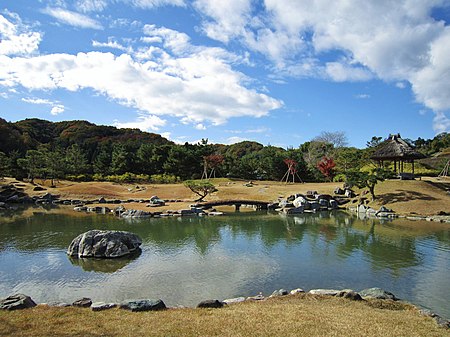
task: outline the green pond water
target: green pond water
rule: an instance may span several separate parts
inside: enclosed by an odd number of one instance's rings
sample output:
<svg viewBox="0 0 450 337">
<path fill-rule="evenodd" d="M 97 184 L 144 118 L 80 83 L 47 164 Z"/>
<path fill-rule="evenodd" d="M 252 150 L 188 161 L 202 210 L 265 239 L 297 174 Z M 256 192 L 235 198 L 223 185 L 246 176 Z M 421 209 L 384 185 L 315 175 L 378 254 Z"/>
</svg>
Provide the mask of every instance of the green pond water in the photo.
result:
<svg viewBox="0 0 450 337">
<path fill-rule="evenodd" d="M 2 214 L 0 218 L 0 298 L 19 292 L 30 295 L 37 302 L 71 302 L 82 297 L 89 297 L 96 301 L 118 302 L 125 299 L 160 298 L 169 306 L 181 305 L 192 306 L 205 299 L 223 299 L 262 293 L 269 296 L 275 289 L 351 288 L 357 290 L 372 287 L 380 287 L 392 292 L 398 297 L 430 309 L 450 319 L 450 224 L 415 222 L 400 219 L 384 223 L 377 220 L 360 220 L 344 212 L 309 214 L 297 216 L 283 216 L 261 212 L 235 213 L 221 217 L 194 217 L 129 220 L 116 218 L 110 215 L 67 215 L 35 209 L 32 216 Z M 66 249 L 74 237 L 90 229 L 104 229 L 125 230 L 138 234 L 143 240 L 141 253 L 131 258 L 114 260 L 72 259 L 66 255 Z"/>
</svg>

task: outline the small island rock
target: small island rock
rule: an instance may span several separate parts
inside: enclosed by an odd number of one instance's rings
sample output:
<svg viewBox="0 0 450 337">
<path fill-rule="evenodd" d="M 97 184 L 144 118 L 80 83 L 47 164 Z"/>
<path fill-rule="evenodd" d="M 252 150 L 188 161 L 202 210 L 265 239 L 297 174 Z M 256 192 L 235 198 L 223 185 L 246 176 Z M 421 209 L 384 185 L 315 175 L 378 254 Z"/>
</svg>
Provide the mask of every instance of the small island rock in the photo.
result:
<svg viewBox="0 0 450 337">
<path fill-rule="evenodd" d="M 108 258 L 115 258 L 125 256 L 131 254 L 141 248 L 138 247 L 142 244 L 142 240 L 136 234 L 122 231 L 113 231 L 91 230 L 82 234 L 81 234 L 74 239 L 69 246 L 67 252 L 68 255 L 80 258 L 85 257 Z"/>
</svg>

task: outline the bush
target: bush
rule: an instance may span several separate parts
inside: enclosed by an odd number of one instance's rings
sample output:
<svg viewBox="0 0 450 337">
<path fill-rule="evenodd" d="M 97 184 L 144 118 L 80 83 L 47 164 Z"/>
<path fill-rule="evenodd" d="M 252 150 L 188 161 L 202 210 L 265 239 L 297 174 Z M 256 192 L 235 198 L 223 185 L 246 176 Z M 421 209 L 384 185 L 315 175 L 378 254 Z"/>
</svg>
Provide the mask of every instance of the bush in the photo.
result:
<svg viewBox="0 0 450 337">
<path fill-rule="evenodd" d="M 152 183 L 161 184 L 168 184 L 180 182 L 180 178 L 174 175 L 170 174 L 164 174 L 156 174 L 151 176 L 150 180 Z"/>
<path fill-rule="evenodd" d="M 345 174 L 340 173 L 342 174 L 338 174 L 333 178 L 333 182 L 344 182 L 346 181 L 346 177 Z"/>
<path fill-rule="evenodd" d="M 97 180 L 93 178 L 93 176 L 82 174 L 78 175 L 68 175 L 65 177 L 67 180 L 80 182 L 84 181 Z"/>
</svg>

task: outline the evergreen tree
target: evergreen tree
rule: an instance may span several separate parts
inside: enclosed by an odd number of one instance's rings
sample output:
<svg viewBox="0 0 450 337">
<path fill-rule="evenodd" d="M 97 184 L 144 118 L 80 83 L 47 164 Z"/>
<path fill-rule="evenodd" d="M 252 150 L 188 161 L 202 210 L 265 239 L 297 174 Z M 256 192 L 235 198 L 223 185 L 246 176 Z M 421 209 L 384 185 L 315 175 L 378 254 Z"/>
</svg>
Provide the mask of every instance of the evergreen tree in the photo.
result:
<svg viewBox="0 0 450 337">
<path fill-rule="evenodd" d="M 89 167 L 87 160 L 86 155 L 82 148 L 78 144 L 74 144 L 65 150 L 65 162 L 67 171 L 66 173 L 77 175 L 83 174 L 87 172 Z"/>
<path fill-rule="evenodd" d="M 18 159 L 18 165 L 22 168 L 27 172 L 29 181 L 34 184 L 34 178 L 41 178 L 44 173 L 45 168 L 46 164 L 46 159 L 44 155 L 41 151 L 35 150 L 28 150 L 26 153 L 25 158 Z"/>
<path fill-rule="evenodd" d="M 130 157 L 130 153 L 126 150 L 125 146 L 119 143 L 117 143 L 113 145 L 113 147 L 111 159 L 111 172 L 115 174 L 123 174 L 130 170 L 129 167 Z"/>
<path fill-rule="evenodd" d="M 106 145 L 102 145 L 95 156 L 94 155 L 93 165 L 93 169 L 94 173 L 103 175 L 107 175 L 111 173 L 111 156 L 112 158 L 110 146 Z"/>
</svg>

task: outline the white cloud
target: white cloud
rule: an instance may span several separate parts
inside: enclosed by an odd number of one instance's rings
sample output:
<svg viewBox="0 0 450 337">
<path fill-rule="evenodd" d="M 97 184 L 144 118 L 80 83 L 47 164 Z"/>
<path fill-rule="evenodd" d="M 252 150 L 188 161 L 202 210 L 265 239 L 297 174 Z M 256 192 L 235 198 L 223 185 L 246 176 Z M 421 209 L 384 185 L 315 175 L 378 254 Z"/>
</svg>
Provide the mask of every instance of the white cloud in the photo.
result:
<svg viewBox="0 0 450 337">
<path fill-rule="evenodd" d="M 353 67 L 349 65 L 344 64 L 340 62 L 327 62 L 325 69 L 327 74 L 333 81 L 338 82 L 366 81 L 372 78 L 372 74 L 366 69 L 361 67 Z"/>
<path fill-rule="evenodd" d="M 35 53 L 37 50 L 40 42 L 42 38 L 40 32 L 29 32 L 29 27 L 25 26 L 17 16 L 11 13 L 7 13 L 10 17 L 10 21 L 4 16 L 0 14 L 0 55 L 27 55 Z"/>
<path fill-rule="evenodd" d="M 50 112 L 53 115 L 57 115 L 64 112 L 65 111 L 65 107 L 62 105 L 55 105 L 57 106 L 53 106 Z"/>
<path fill-rule="evenodd" d="M 195 128 L 195 129 L 200 130 L 206 130 L 206 126 L 204 124 L 200 123 L 196 125 Z"/>
<path fill-rule="evenodd" d="M 113 125 L 119 128 L 132 128 L 139 129 L 143 131 L 155 131 L 159 130 L 159 128 L 165 125 L 166 125 L 166 121 L 156 116 L 152 115 L 143 115 L 145 116 L 140 116 L 136 121 L 132 122 L 123 122 L 115 121 Z"/>
<path fill-rule="evenodd" d="M 347 81 L 365 81 L 374 78 L 396 83 L 401 88 L 409 82 L 418 101 L 437 112 L 450 109 L 450 37 L 450 27 L 443 21 L 436 21 L 430 16 L 434 8 L 448 6 L 448 1 L 440 0 L 419 1 L 415 0 L 381 1 L 368 1 L 350 0 L 346 1 L 310 0 L 299 1 L 285 0 L 264 0 L 264 10 L 256 9 L 256 3 L 247 1 L 222 5 L 215 2 L 198 0 L 195 7 L 206 16 L 203 25 L 205 33 L 210 37 L 225 42 L 235 39 L 251 50 L 264 54 L 274 65 L 274 72 L 279 76 L 310 77 L 323 78 L 338 82 Z M 220 11 L 222 6 L 233 6 L 233 8 Z"/>
<path fill-rule="evenodd" d="M 226 142 L 227 145 L 229 145 L 249 140 L 248 138 L 239 137 L 237 136 L 232 136 L 234 137 L 229 137 Z"/>
<path fill-rule="evenodd" d="M 232 0 L 222 1 L 196 0 L 194 3 L 194 7 L 201 12 L 205 14 L 213 20 L 204 21 L 202 28 L 208 37 L 226 43 L 232 38 L 239 36 L 243 33 L 244 27 L 250 16 L 251 4 L 251 0 Z"/>
<path fill-rule="evenodd" d="M 282 102 L 246 86 L 249 82 L 246 76 L 232 68 L 232 64 L 242 59 L 220 48 L 201 47 L 192 45 L 188 35 L 166 28 L 149 25 L 144 28 L 145 33 L 162 41 L 158 46 L 146 46 L 149 51 L 144 58 L 123 54 L 117 57 L 111 53 L 91 52 L 74 55 L 66 54 L 51 54 L 32 57 L 14 57 L 0 56 L 0 85 L 12 88 L 19 86 L 32 90 L 46 90 L 65 89 L 71 91 L 76 91 L 88 88 L 125 106 L 134 108 L 149 115 L 148 119 L 140 119 L 135 126 L 152 129 L 165 125 L 155 117 L 172 116 L 185 123 L 191 123 L 198 126 L 206 121 L 216 125 L 226 122 L 229 118 L 246 116 L 253 117 L 261 117 L 282 106 Z M 121 125 L 132 125 L 132 123 L 121 122 Z"/>
<path fill-rule="evenodd" d="M 433 120 L 433 128 L 436 133 L 447 132 L 450 130 L 450 119 L 445 113 L 441 112 L 437 112 Z"/>
<path fill-rule="evenodd" d="M 355 96 L 356 98 L 361 99 L 369 99 L 371 97 L 370 94 L 359 94 Z"/>
<path fill-rule="evenodd" d="M 109 37 L 111 38 L 108 38 L 108 42 L 101 42 L 94 40 L 92 42 L 92 46 L 98 48 L 106 48 L 117 49 L 128 53 L 132 53 L 133 51 L 131 47 L 126 47 L 122 45 L 113 38 Z"/>
<path fill-rule="evenodd" d="M 165 6 L 169 5 L 172 6 L 178 6 L 183 7 L 186 5 L 184 0 L 125 0 L 123 1 L 131 3 L 134 6 L 141 8 L 152 8 Z"/>
<path fill-rule="evenodd" d="M 104 10 L 105 10 L 108 5 L 108 1 L 104 0 L 77 0 L 75 4 L 76 8 L 80 11 L 85 12 L 100 12 Z"/>
<path fill-rule="evenodd" d="M 71 11 L 61 8 L 50 8 L 50 7 L 43 10 L 42 12 L 53 17 L 60 22 L 69 25 L 81 28 L 87 28 L 99 30 L 103 29 L 102 25 L 97 21 L 85 15 L 80 14 L 76 12 Z"/>
<path fill-rule="evenodd" d="M 51 108 L 50 113 L 53 115 L 57 115 L 64 112 L 66 110 L 65 109 L 64 105 L 60 104 L 60 102 L 48 100 L 49 99 L 33 98 L 22 98 L 21 100 L 24 102 L 31 104 L 40 105 L 46 105 L 51 106 Z"/>
</svg>

